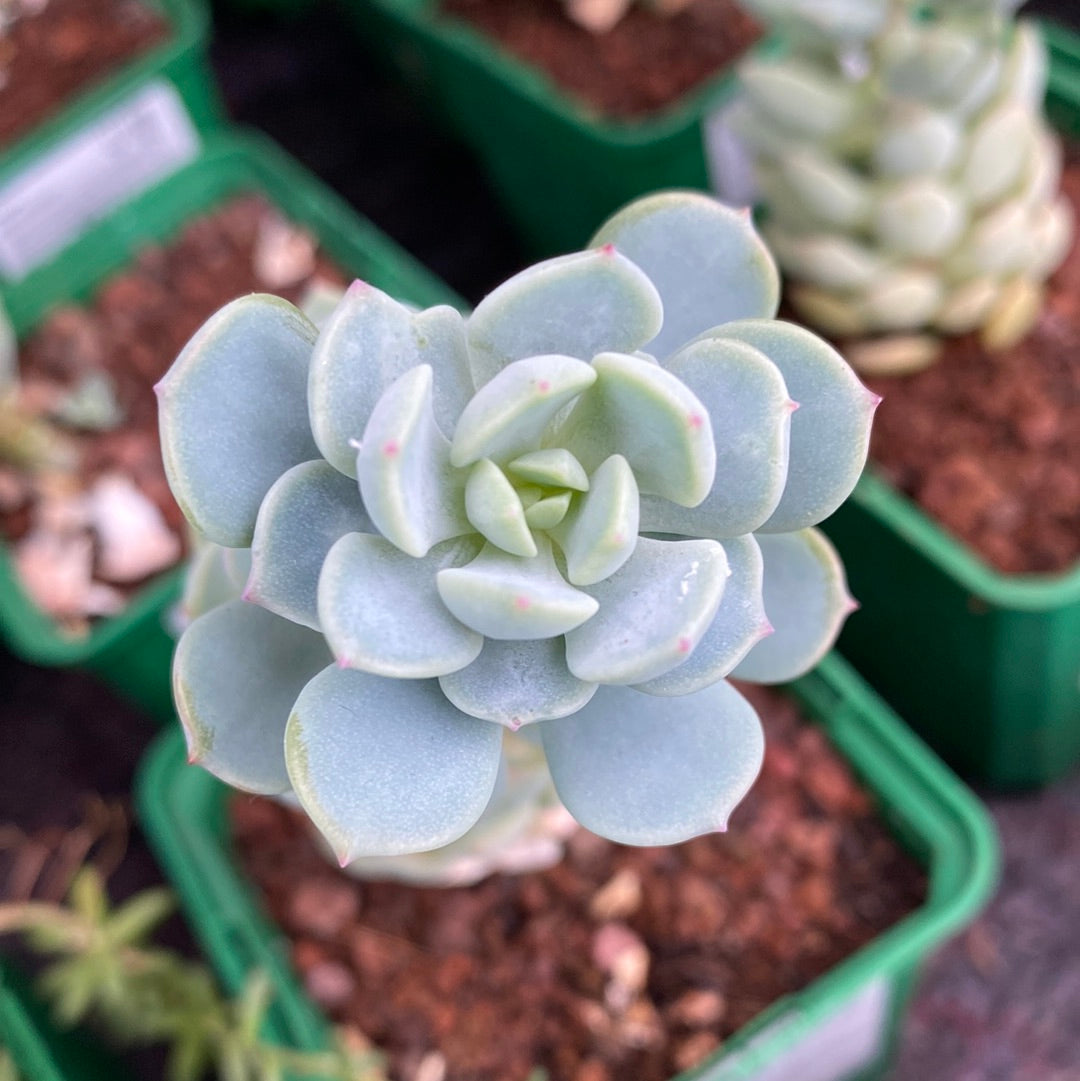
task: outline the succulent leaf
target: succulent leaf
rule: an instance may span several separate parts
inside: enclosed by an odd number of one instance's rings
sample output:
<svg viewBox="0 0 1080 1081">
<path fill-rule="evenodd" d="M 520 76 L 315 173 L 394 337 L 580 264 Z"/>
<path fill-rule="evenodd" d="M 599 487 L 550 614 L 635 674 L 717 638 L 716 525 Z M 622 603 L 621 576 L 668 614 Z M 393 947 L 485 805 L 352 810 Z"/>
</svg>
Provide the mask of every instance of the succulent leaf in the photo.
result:
<svg viewBox="0 0 1080 1081">
<path fill-rule="evenodd" d="M 723 546 L 712 540 L 661 541 L 641 536 L 631 556 L 616 573 L 588 588 L 599 604 L 599 611 L 589 620 L 566 635 L 566 660 L 571 673 L 589 683 L 636 684 L 659 676 L 687 660 L 711 624 L 720 604 L 730 572 Z"/>
<path fill-rule="evenodd" d="M 256 522 L 251 551 L 251 572 L 246 585 L 245 598 L 287 619 L 319 631 L 317 604 L 318 581 L 325 557 L 336 541 L 347 533 L 375 533 L 375 529 L 360 500 L 356 482 L 337 471 L 323 459 L 297 465 L 279 477 L 263 501 Z"/>
<path fill-rule="evenodd" d="M 482 637 L 454 618 L 440 599 L 435 577 L 445 568 L 463 565 L 474 557 L 480 546 L 479 538 L 464 537 L 438 544 L 423 558 L 410 557 L 381 536 L 352 532 L 338 539 L 325 558 L 318 584 L 318 614 L 323 633 L 340 664 L 386 677 L 411 679 L 432 677 L 451 672 L 473 662 L 482 647 Z"/>
<path fill-rule="evenodd" d="M 488 638 L 515 640 L 548 638 L 564 634 L 590 619 L 597 610 L 597 602 L 590 595 L 568 585 L 556 567 L 549 542 L 538 537 L 539 555 L 530 559 L 511 556 L 488 544 L 469 565 L 439 571 L 437 578 L 438 592 L 446 606 L 462 623 Z"/>
<path fill-rule="evenodd" d="M 471 531 L 464 507 L 464 478 L 450 469 L 450 443 L 437 426 L 432 409 L 433 372 L 429 366 L 422 365 L 401 375 L 381 396 L 369 418 L 357 456 L 356 468 L 365 507 L 380 532 L 405 553 L 421 558 L 437 543 Z"/>
<path fill-rule="evenodd" d="M 597 684 L 580 680 L 567 669 L 564 640 L 554 637 L 545 639 L 516 641 L 488 639 L 476 660 L 464 668 L 439 678 L 443 691 L 454 705 L 471 716 L 499 723 L 515 731 L 524 725 L 566 716 L 582 708 L 596 691 Z"/>
<path fill-rule="evenodd" d="M 760 769 L 764 746 L 760 723 L 751 705 L 729 684 L 722 682 L 682 698 L 652 698 L 623 687 L 602 687 L 586 706 L 571 716 L 542 724 L 540 731 L 558 795 L 576 819 L 589 830 L 622 844 L 659 845 L 678 843 L 699 834 L 725 829 L 731 812 L 751 786 Z"/>
<path fill-rule="evenodd" d="M 285 765 L 283 740 L 290 709 L 305 684 L 331 660 L 324 638 L 308 629 L 239 600 L 232 600 L 203 614 L 186 629 L 176 649 L 172 674 L 174 696 L 187 741 L 189 757 L 238 789 L 272 796 L 289 790 L 290 784 Z"/>
<path fill-rule="evenodd" d="M 331 666 L 314 677 L 299 695 L 285 732 L 285 755 L 293 788 L 304 809 L 331 844 L 342 865 L 364 856 L 381 856 L 435 849 L 458 838 L 481 816 L 494 787 L 500 757 L 501 727 L 460 713 L 445 697 L 434 680 L 396 680 Z"/>
<path fill-rule="evenodd" d="M 786 682 L 796 678 L 813 668 L 829 649 L 845 619 L 854 606 L 847 589 L 842 565 L 833 547 L 819 530 L 809 529 L 798 532 L 757 536 L 764 563 L 763 595 L 766 614 L 776 630 L 756 644 L 732 672 L 735 678 L 767 683 Z"/>
<path fill-rule="evenodd" d="M 596 382 L 597 374 L 592 365 L 568 356 L 554 355 L 538 355 L 510 363 L 484 384 L 463 411 L 454 435 L 450 457 L 453 465 L 460 468 L 486 457 L 502 463 L 538 449 L 542 437 L 556 414 Z"/>
<path fill-rule="evenodd" d="M 553 530 L 564 520 L 570 508 L 573 497 L 572 492 L 567 490 L 551 496 L 536 500 L 529 505 L 525 511 L 525 520 L 532 529 Z"/>
<path fill-rule="evenodd" d="M 704 635 L 686 661 L 660 676 L 634 685 L 634 689 L 653 695 L 672 696 L 693 693 L 713 684 L 729 674 L 756 643 L 772 632 L 762 599 L 763 561 L 759 545 L 752 535 L 724 539 L 723 545 L 731 574 L 725 586 L 721 605 Z"/>
<path fill-rule="evenodd" d="M 189 342 L 158 387 L 163 458 L 168 481 L 186 518 L 208 539 L 229 547 L 249 547 L 259 506 L 274 481 L 290 467 L 318 456 L 303 406 L 309 360 L 316 333 L 314 326 L 292 305 L 274 296 L 254 294 L 235 300 L 211 317 Z"/>
<path fill-rule="evenodd" d="M 664 314 L 656 288 L 643 271 L 622 254 L 604 248 L 545 260 L 511 278 L 482 300 L 467 321 L 473 376 L 477 388 L 482 388 L 509 363 L 529 357 L 556 354 L 588 360 L 603 350 L 634 351 L 655 337 Z"/>
<path fill-rule="evenodd" d="M 756 231 L 748 212 L 732 209 L 707 196 L 689 192 L 666 192 L 641 198 L 615 214 L 590 241 L 593 246 L 613 245 L 636 263 L 654 283 L 663 303 L 663 329 L 638 345 L 659 357 L 666 356 L 705 330 L 733 319 L 774 317 L 779 304 L 779 279 L 776 266 Z M 612 342 L 602 348 L 627 353 Z"/>
<path fill-rule="evenodd" d="M 466 514 L 469 521 L 486 540 L 512 555 L 530 557 L 537 555 L 537 547 L 526 519 L 526 512 L 518 493 L 502 470 L 489 459 L 482 459 L 473 466 L 469 474 L 465 489 Z"/>
<path fill-rule="evenodd" d="M 592 477 L 589 492 L 581 496 L 557 537 L 566 559 L 568 581 L 577 586 L 588 586 L 601 581 L 617 571 L 631 556 L 637 543 L 639 527 L 639 493 L 634 473 L 624 457 L 613 455 L 597 468 Z"/>
<path fill-rule="evenodd" d="M 786 482 L 779 503 L 759 529 L 772 533 L 802 529 L 829 516 L 851 492 L 863 468 L 868 450 L 870 425 L 878 399 L 865 388 L 836 350 L 807 330 L 782 321 L 747 320 L 718 328 L 719 337 L 744 343 L 762 352 L 780 371 L 788 391 L 799 407 L 791 417 L 789 463 Z"/>
<path fill-rule="evenodd" d="M 696 392 L 712 419 L 715 436 L 718 479 L 704 501 L 692 509 L 678 507 L 665 500 L 647 497 L 642 504 L 643 530 L 719 538 L 740 536 L 759 527 L 772 513 L 780 500 L 789 471 L 789 435 L 793 404 L 781 371 L 762 351 L 734 338 L 716 337 L 694 341 L 668 360 L 667 368 Z M 727 324 L 738 329 L 744 323 Z"/>
<path fill-rule="evenodd" d="M 205 541 L 198 541 L 185 575 L 184 587 L 179 609 L 182 622 L 186 625 L 206 612 L 228 601 L 239 598 L 249 577 L 251 568 L 251 549 L 230 549 Z"/>
<path fill-rule="evenodd" d="M 356 478 L 356 442 L 360 439 L 383 391 L 404 373 L 426 363 L 439 373 L 433 389 L 433 406 L 437 424 L 448 437 L 473 391 L 463 317 L 453 309 L 442 305 L 417 314 L 369 284 L 357 281 L 351 286 L 321 331 L 312 356 L 307 390 L 312 432 L 322 454 L 340 472 Z"/>
<path fill-rule="evenodd" d="M 507 470 L 520 479 L 542 486 L 572 489 L 578 491 L 587 491 L 589 486 L 588 477 L 584 468 L 570 452 L 564 448 L 555 447 L 527 453 L 508 463 Z"/>
<path fill-rule="evenodd" d="M 614 454 L 623 455 L 634 473 L 640 493 L 658 494 L 683 506 L 695 506 L 707 496 L 715 481 L 716 455 L 711 423 L 705 406 L 684 383 L 663 368 L 634 356 L 603 352 L 592 362 L 597 381 L 569 413 L 553 438 L 570 449 L 588 472 L 596 469 Z"/>
</svg>

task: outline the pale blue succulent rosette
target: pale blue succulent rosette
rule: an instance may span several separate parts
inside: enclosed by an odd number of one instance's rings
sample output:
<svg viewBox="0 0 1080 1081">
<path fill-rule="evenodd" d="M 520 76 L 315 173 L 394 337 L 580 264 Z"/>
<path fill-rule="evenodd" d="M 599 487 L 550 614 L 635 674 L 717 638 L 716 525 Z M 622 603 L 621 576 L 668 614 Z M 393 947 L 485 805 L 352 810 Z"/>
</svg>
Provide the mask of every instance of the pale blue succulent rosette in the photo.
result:
<svg viewBox="0 0 1080 1081">
<path fill-rule="evenodd" d="M 344 862 L 440 848 L 464 834 L 481 816 L 497 782 L 503 726 L 536 736 L 561 800 L 583 826 L 621 843 L 663 845 L 722 828 L 759 771 L 764 746 L 758 717 L 726 677 L 781 683 L 809 670 L 830 647 L 851 604 L 837 556 L 816 528 L 851 492 L 865 460 L 871 416 L 877 401 L 830 345 L 797 326 L 775 320 L 779 291 L 775 267 L 746 214 L 693 193 L 663 193 L 631 204 L 602 227 L 590 250 L 542 262 L 505 282 L 465 318 L 449 306 L 416 311 L 357 281 L 320 330 L 282 299 L 253 294 L 223 308 L 195 335 L 159 388 L 164 462 L 177 499 L 195 528 L 210 541 L 238 550 L 221 596 L 245 577 L 244 598 L 215 606 L 190 623 L 176 650 L 174 692 L 192 758 L 237 788 L 270 795 L 293 794 Z"/>
</svg>

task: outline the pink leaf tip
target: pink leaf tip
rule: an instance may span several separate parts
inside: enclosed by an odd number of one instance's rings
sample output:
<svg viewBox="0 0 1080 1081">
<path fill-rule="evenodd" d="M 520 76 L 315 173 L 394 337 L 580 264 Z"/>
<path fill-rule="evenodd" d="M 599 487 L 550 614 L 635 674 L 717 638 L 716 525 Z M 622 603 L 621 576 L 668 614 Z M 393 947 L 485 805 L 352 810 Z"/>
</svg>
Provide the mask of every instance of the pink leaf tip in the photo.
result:
<svg viewBox="0 0 1080 1081">
<path fill-rule="evenodd" d="M 372 286 L 361 279 L 358 278 L 353 280 L 348 288 L 347 293 L 357 297 L 371 291 Z"/>
<path fill-rule="evenodd" d="M 793 413 L 792 414 L 800 408 L 800 403 L 794 400 L 789 400 L 787 406 L 789 413 Z"/>
<path fill-rule="evenodd" d="M 608 243 L 602 246 L 599 250 L 603 255 L 608 256 L 614 255 L 616 250 L 614 244 Z"/>
</svg>

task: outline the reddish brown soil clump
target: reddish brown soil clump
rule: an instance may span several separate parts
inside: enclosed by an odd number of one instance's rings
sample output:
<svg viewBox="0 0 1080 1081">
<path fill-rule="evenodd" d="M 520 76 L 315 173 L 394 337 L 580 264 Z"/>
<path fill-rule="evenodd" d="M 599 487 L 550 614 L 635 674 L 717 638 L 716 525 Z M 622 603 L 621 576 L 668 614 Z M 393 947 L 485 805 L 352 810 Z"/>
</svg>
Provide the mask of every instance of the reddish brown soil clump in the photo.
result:
<svg viewBox="0 0 1080 1081">
<path fill-rule="evenodd" d="M 760 36 L 758 26 L 731 0 L 698 0 L 679 13 L 666 17 L 636 5 L 616 27 L 604 35 L 594 35 L 568 20 L 560 0 L 441 0 L 441 10 L 447 15 L 467 20 L 512 54 L 545 72 L 559 87 L 583 102 L 588 110 L 609 118 L 637 118 L 663 109 L 737 59 Z"/>
<path fill-rule="evenodd" d="M 0 38 L 0 148 L 25 134 L 63 108 L 79 92 L 99 82 L 131 60 L 167 39 L 168 25 L 158 12 L 137 0 L 49 0 L 38 12 L 21 15 Z"/>
<path fill-rule="evenodd" d="M 390 883 L 356 882 L 326 863 L 299 814 L 268 801 L 241 797 L 232 802 L 232 824 L 240 855 L 273 916 L 291 938 L 293 959 L 309 991 L 334 1020 L 357 1027 L 388 1054 L 391 1077 L 411 1081 L 425 1056 L 442 1055 L 448 1081 L 524 1081 L 538 1065 L 555 1081 L 663 1081 L 696 1064 L 779 996 L 803 987 L 918 906 L 926 892 L 923 873 L 889 836 L 869 797 L 818 728 L 806 724 L 791 700 L 751 687 L 748 692 L 764 715 L 767 745 L 763 774 L 731 822 L 730 830 L 669 848 L 637 849 L 611 844 L 583 831 L 572 837 L 566 859 L 550 871 L 516 877 L 499 875 L 470 888 L 424 889 Z"/>
</svg>

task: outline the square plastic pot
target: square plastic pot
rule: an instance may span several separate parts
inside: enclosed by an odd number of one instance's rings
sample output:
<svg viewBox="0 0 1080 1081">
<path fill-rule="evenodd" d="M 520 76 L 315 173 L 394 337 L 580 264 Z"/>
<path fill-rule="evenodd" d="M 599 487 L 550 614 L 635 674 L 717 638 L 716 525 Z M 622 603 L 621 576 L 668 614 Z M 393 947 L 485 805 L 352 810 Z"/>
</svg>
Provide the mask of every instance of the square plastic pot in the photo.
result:
<svg viewBox="0 0 1080 1081">
<path fill-rule="evenodd" d="M 965 776 L 1003 789 L 1044 785 L 1068 771 L 1080 760 L 1080 564 L 1060 575 L 1007 575 L 997 572 L 877 475 L 871 466 L 846 504 L 823 527 L 842 553 L 852 591 L 863 607 L 845 628 L 838 647 L 867 679 L 940 754 Z M 1046 110 L 1065 136 L 1080 137 L 1080 37 L 1047 24 L 1043 27 L 1053 61 Z"/>
<path fill-rule="evenodd" d="M 666 108 L 640 120 L 605 119 L 554 84 L 544 73 L 510 55 L 491 39 L 461 20 L 440 16 L 436 0 L 345 0 L 346 8 L 373 51 L 399 73 L 474 150 L 490 176 L 502 204 L 530 248 L 539 255 L 576 250 L 584 245 L 601 222 L 626 202 L 649 191 L 670 187 L 710 189 L 716 165 L 717 122 L 735 86 L 731 70 L 726 68 Z"/>
<path fill-rule="evenodd" d="M 22 321 L 40 289 L 36 272 L 95 222 L 198 155 L 203 134 L 218 128 L 223 114 L 207 59 L 209 20 L 203 0 L 143 0 L 159 11 L 169 24 L 167 38 L 75 96 L 41 124 L 0 151 L 0 299 L 16 322 Z"/>
<path fill-rule="evenodd" d="M 883 817 L 896 838 L 929 872 L 928 896 L 920 908 L 800 992 L 785 996 L 724 1044 L 723 1050 L 696 1070 L 680 1075 L 678 1081 L 868 1081 L 883 1078 L 916 974 L 932 950 L 973 919 L 993 890 L 998 862 L 996 835 L 985 809 L 834 653 L 815 671 L 788 688 L 875 795 Z M 270 973 L 274 989 L 268 1036 L 298 1048 L 315 1049 L 327 1046 L 328 1023 L 302 989 L 288 962 L 282 935 L 265 918 L 231 851 L 226 822 L 227 788 L 199 768 L 188 767 L 180 728 L 162 735 L 144 760 L 137 783 L 138 813 L 148 838 L 180 898 L 193 931 L 225 986 L 235 991 L 255 967 Z"/>
<path fill-rule="evenodd" d="M 207 140 L 205 154 L 94 227 L 62 255 L 34 273 L 35 292 L 25 295 L 14 324 L 20 337 L 29 332 L 55 304 L 86 300 L 106 277 L 128 264 L 145 244 L 163 242 L 181 230 L 185 223 L 237 194 L 260 192 L 291 221 L 311 229 L 328 255 L 345 271 L 403 299 L 424 306 L 461 301 L 443 284 L 269 141 L 257 138 L 219 135 Z M 179 572 L 168 573 L 143 589 L 121 614 L 96 622 L 88 636 L 76 639 L 61 634 L 53 620 L 33 604 L 17 582 L 7 547 L 0 544 L 0 635 L 14 654 L 29 662 L 49 666 L 75 666 L 90 669 L 161 720 L 173 714 L 168 672 L 174 642 L 165 625 L 167 612 L 179 593 Z"/>
<path fill-rule="evenodd" d="M 128 1074 L 117 1061 L 82 1031 L 58 1031 L 54 1026 L 45 1007 L 33 994 L 26 978 L 8 964 L 0 964 L 0 1054 L 6 1053 L 15 1069 L 18 1081 L 127 1081 Z"/>
</svg>

